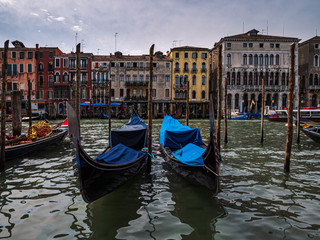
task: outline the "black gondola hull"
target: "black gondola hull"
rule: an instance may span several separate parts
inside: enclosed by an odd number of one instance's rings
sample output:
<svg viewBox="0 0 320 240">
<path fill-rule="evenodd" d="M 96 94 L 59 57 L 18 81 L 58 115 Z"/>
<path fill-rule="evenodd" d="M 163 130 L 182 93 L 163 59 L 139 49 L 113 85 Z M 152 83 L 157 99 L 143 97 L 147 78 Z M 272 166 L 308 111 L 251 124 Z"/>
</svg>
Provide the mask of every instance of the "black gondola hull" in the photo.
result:
<svg viewBox="0 0 320 240">
<path fill-rule="evenodd" d="M 209 152 L 206 158 L 205 161 L 212 161 L 215 168 L 210 170 L 204 167 L 199 167 L 189 166 L 180 162 L 180 161 L 173 157 L 171 153 L 171 149 L 167 148 L 160 144 L 160 149 L 165 159 L 165 163 L 174 171 L 178 174 L 187 179 L 193 183 L 199 184 L 209 189 L 215 194 L 219 191 L 219 179 L 218 174 L 219 170 L 218 166 L 220 165 L 216 162 L 214 154 Z M 208 159 L 210 156 L 212 159 Z"/>
<path fill-rule="evenodd" d="M 10 160 L 27 155 L 33 153 L 46 150 L 51 147 L 57 145 L 59 145 L 64 139 L 67 134 L 67 131 L 55 131 L 53 136 L 52 136 L 45 138 L 29 143 L 21 144 L 13 146 L 7 147 L 6 146 L 5 153 L 5 157 L 6 161 Z"/>
<path fill-rule="evenodd" d="M 127 182 L 139 173 L 146 165 L 148 156 L 147 154 L 127 164 L 122 164 L 116 165 L 106 164 L 93 160 L 84 150 L 80 144 L 78 144 L 79 154 L 78 166 L 78 170 L 81 193 L 84 200 L 89 203 L 94 201 L 99 198 L 113 191 L 120 186 Z"/>
<path fill-rule="evenodd" d="M 320 132 L 317 131 L 320 131 L 320 130 L 314 127 L 308 128 L 302 127 L 301 129 L 307 136 L 313 140 L 318 143 L 320 143 Z"/>
</svg>

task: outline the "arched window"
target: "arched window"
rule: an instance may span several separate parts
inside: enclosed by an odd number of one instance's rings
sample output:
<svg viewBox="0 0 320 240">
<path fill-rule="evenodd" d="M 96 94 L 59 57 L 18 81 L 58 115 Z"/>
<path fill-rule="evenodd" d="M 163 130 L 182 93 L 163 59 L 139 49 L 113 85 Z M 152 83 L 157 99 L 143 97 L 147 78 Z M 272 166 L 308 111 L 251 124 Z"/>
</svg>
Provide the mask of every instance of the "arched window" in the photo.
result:
<svg viewBox="0 0 320 240">
<path fill-rule="evenodd" d="M 274 55 L 272 53 L 270 56 L 270 65 L 274 65 Z"/>
<path fill-rule="evenodd" d="M 204 75 L 202 75 L 202 85 L 206 85 L 206 76 Z"/>
<path fill-rule="evenodd" d="M 309 86 L 312 86 L 313 84 L 313 74 L 310 74 L 309 79 Z"/>
<path fill-rule="evenodd" d="M 175 64 L 175 69 L 178 70 L 179 70 L 179 63 L 177 61 Z"/>
<path fill-rule="evenodd" d="M 194 89 L 192 92 L 192 99 L 196 99 L 196 91 Z"/>
<path fill-rule="evenodd" d="M 243 65 L 247 65 L 247 55 L 245 53 L 243 56 Z"/>
<path fill-rule="evenodd" d="M 249 56 L 249 65 L 252 65 L 253 63 L 253 55 L 251 53 Z"/>
<path fill-rule="evenodd" d="M 235 94 L 235 108 L 238 109 L 239 107 L 239 94 Z"/>
<path fill-rule="evenodd" d="M 177 90 L 175 90 L 175 98 L 178 98 L 179 96 L 179 91 Z"/>
<path fill-rule="evenodd" d="M 247 72 L 244 72 L 243 79 L 243 84 L 246 85 L 247 85 Z"/>
<path fill-rule="evenodd" d="M 261 53 L 259 56 L 259 65 L 263 65 L 263 55 Z"/>
<path fill-rule="evenodd" d="M 230 72 L 227 72 L 227 85 L 230 85 Z"/>
<path fill-rule="evenodd" d="M 55 82 L 60 82 L 60 75 L 58 71 L 55 75 Z"/>
<path fill-rule="evenodd" d="M 232 72 L 231 83 L 231 85 L 235 85 L 235 72 Z"/>
<path fill-rule="evenodd" d="M 206 94 L 204 90 L 203 89 L 201 96 L 202 94 L 202 99 L 205 99 Z"/>
<path fill-rule="evenodd" d="M 195 72 L 196 70 L 196 63 L 193 63 L 192 66 L 192 71 Z"/>
<path fill-rule="evenodd" d="M 196 75 L 193 75 L 192 78 L 192 85 L 195 86 L 196 86 Z"/>
<path fill-rule="evenodd" d="M 249 85 L 253 85 L 253 75 L 251 71 L 249 74 Z"/>
<path fill-rule="evenodd" d="M 258 55 L 256 53 L 254 56 L 254 65 L 257 65 L 258 63 Z"/>
<path fill-rule="evenodd" d="M 227 54 L 227 65 L 231 65 L 231 54 Z"/>
<path fill-rule="evenodd" d="M 44 70 L 44 66 L 43 63 L 39 63 L 39 71 L 43 72 L 42 71 Z"/>
<path fill-rule="evenodd" d="M 68 82 L 68 78 L 69 78 L 67 73 L 66 71 L 63 75 L 63 82 Z"/>
<path fill-rule="evenodd" d="M 188 63 L 186 61 L 184 64 L 184 71 L 188 71 Z"/>
<path fill-rule="evenodd" d="M 237 80 L 236 84 L 239 85 L 240 85 L 241 80 L 240 76 L 240 72 L 238 72 L 237 75 Z"/>
<path fill-rule="evenodd" d="M 258 74 L 256 71 L 254 74 L 254 85 L 256 85 L 257 87 L 258 83 Z"/>
<path fill-rule="evenodd" d="M 283 72 L 282 74 L 281 85 L 285 86 L 285 80 L 286 74 Z"/>
<path fill-rule="evenodd" d="M 319 59 L 318 55 L 315 55 L 314 62 L 314 66 L 319 66 Z"/>
<path fill-rule="evenodd" d="M 265 62 L 264 60 L 265 65 L 268 65 L 269 63 L 269 59 L 268 55 L 265 55 Z"/>
<path fill-rule="evenodd" d="M 318 81 L 318 74 L 315 74 L 314 79 L 314 85 L 317 86 L 318 86 L 319 82 Z"/>
<path fill-rule="evenodd" d="M 276 56 L 275 65 L 280 65 L 280 58 L 278 54 Z"/>
<path fill-rule="evenodd" d="M 179 75 L 176 75 L 175 78 L 175 85 L 179 85 Z"/>
<path fill-rule="evenodd" d="M 201 67 L 202 71 L 204 71 L 206 70 L 206 65 L 203 61 L 202 65 L 202 69 Z"/>
</svg>

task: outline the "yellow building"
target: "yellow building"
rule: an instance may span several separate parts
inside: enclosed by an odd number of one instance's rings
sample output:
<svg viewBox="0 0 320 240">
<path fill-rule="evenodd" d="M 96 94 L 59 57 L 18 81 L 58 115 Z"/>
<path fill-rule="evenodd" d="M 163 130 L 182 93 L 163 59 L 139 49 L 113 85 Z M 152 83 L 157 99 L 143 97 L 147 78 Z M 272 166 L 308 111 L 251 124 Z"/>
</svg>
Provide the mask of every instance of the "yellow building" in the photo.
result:
<svg viewBox="0 0 320 240">
<path fill-rule="evenodd" d="M 186 101 L 187 91 L 187 82 L 189 82 L 189 91 L 190 113 L 199 113 L 199 109 L 204 116 L 205 112 L 200 110 L 208 109 L 209 89 L 209 48 L 205 48 L 186 46 L 180 47 L 172 48 L 169 54 L 172 59 L 172 90 L 171 88 L 172 96 L 172 102 L 179 104 Z M 177 106 L 176 110 L 179 115 L 179 109 L 184 113 L 184 109 Z"/>
</svg>

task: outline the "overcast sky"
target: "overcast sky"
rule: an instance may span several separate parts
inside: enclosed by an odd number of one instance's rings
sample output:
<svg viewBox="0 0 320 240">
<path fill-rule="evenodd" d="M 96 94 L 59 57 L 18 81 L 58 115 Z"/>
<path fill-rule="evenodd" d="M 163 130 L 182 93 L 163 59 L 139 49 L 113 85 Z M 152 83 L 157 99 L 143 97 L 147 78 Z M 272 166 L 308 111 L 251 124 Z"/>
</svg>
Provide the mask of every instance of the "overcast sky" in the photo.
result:
<svg viewBox="0 0 320 240">
<path fill-rule="evenodd" d="M 212 48 L 215 43 L 225 36 L 239 34 L 255 28 L 264 34 L 280 36 L 296 37 L 305 41 L 315 36 L 317 31 L 320 33 L 320 0 L 89 0 L 79 0 L 75 1 L 63 0 L 0 0 L 0 43 L 2 47 L 5 40 L 20 40 L 28 47 L 34 47 L 37 42 L 40 46 L 59 47 L 62 51 L 67 53 L 75 49 L 77 33 L 77 43 L 83 43 L 83 51 L 103 55 L 114 53 L 115 49 L 121 51 L 125 54 L 147 54 L 151 45 L 155 43 L 155 50 L 165 52 L 174 46 L 194 46 Z"/>
</svg>

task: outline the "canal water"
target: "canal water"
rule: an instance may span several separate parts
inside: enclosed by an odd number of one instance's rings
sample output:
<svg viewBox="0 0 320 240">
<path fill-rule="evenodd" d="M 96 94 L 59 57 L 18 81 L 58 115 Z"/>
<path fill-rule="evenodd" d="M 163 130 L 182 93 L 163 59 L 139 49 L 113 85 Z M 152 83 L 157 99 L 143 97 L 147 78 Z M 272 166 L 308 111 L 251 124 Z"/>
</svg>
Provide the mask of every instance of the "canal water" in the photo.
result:
<svg viewBox="0 0 320 240">
<path fill-rule="evenodd" d="M 221 167 L 220 192 L 215 196 L 208 190 L 183 179 L 163 166 L 164 160 L 159 151 L 159 133 L 162 120 L 153 120 L 153 144 L 155 158 L 152 165 L 151 175 L 141 175 L 112 193 L 90 204 L 86 204 L 81 197 L 77 180 L 73 175 L 71 155 L 68 139 L 50 151 L 43 152 L 9 162 L 5 172 L 0 174 L 0 239 L 131 239 L 190 239 L 194 240 L 203 239 L 320 239 L 320 146 L 301 133 L 301 144 L 293 143 L 291 162 L 291 173 L 286 175 L 283 171 L 286 136 L 286 128 L 283 123 L 265 122 L 265 140 L 263 145 L 260 144 L 260 121 L 228 121 L 228 145 L 222 143 L 222 154 L 224 161 Z M 84 147 L 91 156 L 97 156 L 107 145 L 107 120 L 81 120 L 83 143 Z M 208 140 L 209 120 L 190 120 L 190 126 L 200 128 L 205 142 Z M 127 120 L 113 120 L 112 128 L 119 128 Z"/>
</svg>

